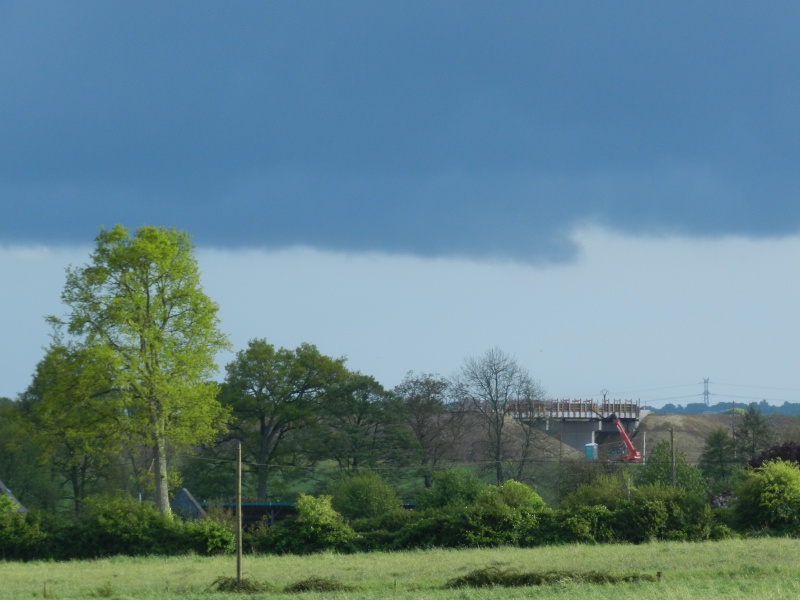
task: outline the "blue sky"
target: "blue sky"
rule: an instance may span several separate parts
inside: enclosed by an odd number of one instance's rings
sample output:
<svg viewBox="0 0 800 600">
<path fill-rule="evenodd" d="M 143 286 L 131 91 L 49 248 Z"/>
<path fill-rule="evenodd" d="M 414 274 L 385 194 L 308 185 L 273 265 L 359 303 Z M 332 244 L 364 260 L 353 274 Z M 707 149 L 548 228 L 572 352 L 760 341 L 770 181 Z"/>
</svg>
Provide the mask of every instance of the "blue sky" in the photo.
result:
<svg viewBox="0 0 800 600">
<path fill-rule="evenodd" d="M 24 389 L 48 339 L 42 315 L 57 313 L 65 266 L 84 263 L 100 226 L 153 224 L 183 228 L 195 237 L 208 293 L 219 302 L 224 325 L 237 349 L 256 336 L 290 347 L 306 340 L 392 386 L 410 369 L 451 375 L 465 357 L 498 346 L 517 357 L 553 396 L 624 395 L 658 400 L 699 394 L 706 376 L 726 395 L 800 401 L 797 332 L 800 159 L 800 8 L 795 3 L 487 2 L 70 2 L 22 2 L 0 1 L 0 276 L 3 283 L 0 394 L 12 397 Z"/>
</svg>

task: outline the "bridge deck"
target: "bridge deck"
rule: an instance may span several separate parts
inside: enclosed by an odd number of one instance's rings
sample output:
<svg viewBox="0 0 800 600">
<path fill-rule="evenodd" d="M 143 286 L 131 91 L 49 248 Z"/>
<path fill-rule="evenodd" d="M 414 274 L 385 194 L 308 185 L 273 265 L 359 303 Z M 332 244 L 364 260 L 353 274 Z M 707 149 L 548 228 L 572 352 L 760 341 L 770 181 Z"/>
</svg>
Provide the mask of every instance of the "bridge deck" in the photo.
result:
<svg viewBox="0 0 800 600">
<path fill-rule="evenodd" d="M 620 420 L 639 419 L 640 411 L 640 401 L 603 401 L 599 402 L 591 400 L 537 400 L 517 408 L 515 416 L 522 419 L 552 418 L 557 419 L 600 420 L 615 414 Z"/>
</svg>

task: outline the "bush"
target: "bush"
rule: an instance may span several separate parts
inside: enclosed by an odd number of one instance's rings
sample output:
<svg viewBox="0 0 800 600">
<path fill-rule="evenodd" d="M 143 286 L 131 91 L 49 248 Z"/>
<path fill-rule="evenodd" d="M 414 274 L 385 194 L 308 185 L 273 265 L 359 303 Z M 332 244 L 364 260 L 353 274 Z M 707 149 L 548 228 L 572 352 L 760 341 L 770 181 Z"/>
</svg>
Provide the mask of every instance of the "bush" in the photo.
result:
<svg viewBox="0 0 800 600">
<path fill-rule="evenodd" d="M 12 499 L 0 491 L 0 515 L 7 513 L 17 512 L 18 508 Z"/>
<path fill-rule="evenodd" d="M 92 558 L 117 555 L 160 555 L 176 553 L 178 549 L 178 533 L 176 525 L 170 517 L 161 514 L 152 502 L 137 502 L 132 496 L 98 496 L 87 498 L 84 505 L 84 511 L 77 523 L 75 550 L 80 558 Z"/>
<path fill-rule="evenodd" d="M 733 507 L 736 525 L 743 530 L 769 529 L 777 533 L 795 535 L 800 534 L 800 468 L 794 463 L 778 459 L 764 464 L 761 468 L 745 472 L 736 489 Z"/>
<path fill-rule="evenodd" d="M 494 505 L 500 507 L 504 507 L 515 510 L 535 512 L 545 508 L 545 504 L 541 497 L 532 489 L 527 485 L 511 480 L 509 480 L 501 486 L 487 486 L 480 492 L 477 502 L 480 505 Z"/>
<path fill-rule="evenodd" d="M 584 506 L 576 509 L 565 515 L 564 522 L 564 532 L 567 543 L 582 543 L 587 544 L 614 542 L 613 522 L 614 514 L 604 506 Z"/>
<path fill-rule="evenodd" d="M 0 560 L 30 560 L 43 558 L 43 546 L 47 540 L 47 533 L 41 528 L 41 523 L 36 514 L 5 511 L 0 513 Z"/>
<path fill-rule="evenodd" d="M 519 544 L 528 547 L 547 545 L 580 543 L 591 544 L 602 542 L 609 542 L 614 540 L 613 532 L 614 514 L 603 506 L 594 506 L 590 507 L 580 507 L 574 510 L 558 510 L 547 508 L 537 513 L 535 519 L 526 522 L 520 536 Z"/>
<path fill-rule="evenodd" d="M 580 507 L 595 506 L 603 506 L 612 511 L 616 509 L 619 504 L 628 499 L 631 489 L 631 481 L 623 474 L 618 475 L 601 475 L 597 477 L 590 483 L 581 485 L 564 499 L 561 504 L 566 509 L 574 510 Z"/>
<path fill-rule="evenodd" d="M 223 554 L 230 554 L 234 552 L 236 540 L 235 532 L 224 523 L 210 518 L 205 518 L 197 521 L 189 521 L 182 523 L 182 540 L 181 547 L 184 552 L 190 551 L 205 556 Z"/>
<path fill-rule="evenodd" d="M 614 531 L 620 541 L 639 543 L 656 539 L 696 541 L 707 539 L 710 535 L 713 516 L 705 498 L 684 488 L 654 483 L 635 488 L 632 492 L 631 500 L 622 503 L 616 512 Z"/>
<path fill-rule="evenodd" d="M 465 469 L 449 469 L 438 474 L 434 478 L 432 487 L 423 490 L 417 501 L 417 508 L 441 508 L 452 506 L 465 507 L 475 503 L 486 486 L 473 472 Z"/>
<path fill-rule="evenodd" d="M 414 511 L 400 510 L 390 512 L 378 517 L 367 519 L 359 519 L 352 522 L 351 526 L 358 535 L 356 543 L 358 551 L 381 551 L 390 550 L 398 547 L 398 535 L 405 528 L 424 518 L 426 511 Z"/>
<path fill-rule="evenodd" d="M 616 537 L 621 541 L 636 543 L 641 543 L 655 540 L 660 538 L 665 530 L 668 515 L 665 504 L 658 500 L 641 500 L 637 501 L 624 501 L 615 512 L 614 527 Z"/>
<path fill-rule="evenodd" d="M 344 476 L 330 487 L 332 508 L 349 520 L 378 517 L 389 512 L 402 510 L 402 505 L 394 489 L 377 473 L 370 471 L 366 471 Z"/>
<path fill-rule="evenodd" d="M 307 554 L 327 550 L 341 552 L 353 551 L 356 535 L 340 514 L 333 509 L 330 496 L 313 497 L 301 493 L 296 504 L 296 515 L 279 522 L 270 529 L 267 538 L 269 551 L 280 553 Z"/>
</svg>

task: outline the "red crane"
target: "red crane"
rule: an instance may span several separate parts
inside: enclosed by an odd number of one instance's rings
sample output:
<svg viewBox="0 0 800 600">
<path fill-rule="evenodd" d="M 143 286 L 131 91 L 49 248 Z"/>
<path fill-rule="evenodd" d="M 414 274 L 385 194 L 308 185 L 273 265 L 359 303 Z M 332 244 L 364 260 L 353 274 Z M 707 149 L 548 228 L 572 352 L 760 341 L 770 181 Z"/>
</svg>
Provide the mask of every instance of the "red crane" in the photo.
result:
<svg viewBox="0 0 800 600">
<path fill-rule="evenodd" d="M 605 419 L 605 421 L 613 421 L 619 432 L 626 447 L 626 452 L 622 455 L 620 460 L 624 462 L 640 464 L 641 462 L 641 454 L 633 445 L 624 427 L 619 419 L 614 413 Z"/>
</svg>

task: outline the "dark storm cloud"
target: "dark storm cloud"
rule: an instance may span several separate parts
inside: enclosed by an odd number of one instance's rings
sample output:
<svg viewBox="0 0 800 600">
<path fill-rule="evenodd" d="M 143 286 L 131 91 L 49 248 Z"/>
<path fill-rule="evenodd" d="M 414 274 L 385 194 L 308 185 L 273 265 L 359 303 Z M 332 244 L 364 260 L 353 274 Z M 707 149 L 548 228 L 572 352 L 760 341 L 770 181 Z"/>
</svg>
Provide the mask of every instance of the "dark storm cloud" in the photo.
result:
<svg viewBox="0 0 800 600">
<path fill-rule="evenodd" d="M 573 251 L 566 235 L 573 226 L 593 222 L 624 231 L 771 236 L 797 232 L 800 225 L 798 159 L 800 88 L 800 10 L 795 3 L 550 3 L 364 2 L 192 3 L 0 2 L 0 194 L 5 215 L 0 221 L 1 242 L 88 242 L 101 224 L 165 224 L 187 229 L 202 244 L 232 247 L 306 245 L 347 250 L 378 250 L 434 255 L 498 255 L 530 260 L 567 258 Z"/>
</svg>

